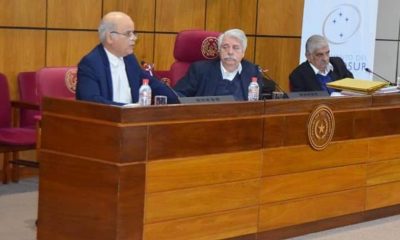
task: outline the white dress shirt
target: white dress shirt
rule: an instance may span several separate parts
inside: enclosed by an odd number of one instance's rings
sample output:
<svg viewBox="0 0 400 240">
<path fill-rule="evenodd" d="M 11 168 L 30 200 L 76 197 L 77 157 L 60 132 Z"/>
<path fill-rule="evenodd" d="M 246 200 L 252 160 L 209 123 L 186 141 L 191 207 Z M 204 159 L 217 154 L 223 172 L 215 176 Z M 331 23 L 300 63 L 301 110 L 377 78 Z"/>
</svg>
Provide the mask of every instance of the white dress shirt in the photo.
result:
<svg viewBox="0 0 400 240">
<path fill-rule="evenodd" d="M 231 81 L 235 78 L 236 74 L 238 73 L 240 74 L 242 70 L 242 67 L 241 62 L 238 67 L 235 71 L 231 72 L 228 72 L 223 66 L 221 61 L 220 64 L 222 76 L 223 79 Z"/>
<path fill-rule="evenodd" d="M 108 59 L 110 63 L 110 67 L 112 80 L 113 96 L 113 101 L 123 103 L 132 103 L 131 89 L 130 88 L 126 71 L 125 64 L 123 58 L 114 55 L 105 49 Z"/>
</svg>

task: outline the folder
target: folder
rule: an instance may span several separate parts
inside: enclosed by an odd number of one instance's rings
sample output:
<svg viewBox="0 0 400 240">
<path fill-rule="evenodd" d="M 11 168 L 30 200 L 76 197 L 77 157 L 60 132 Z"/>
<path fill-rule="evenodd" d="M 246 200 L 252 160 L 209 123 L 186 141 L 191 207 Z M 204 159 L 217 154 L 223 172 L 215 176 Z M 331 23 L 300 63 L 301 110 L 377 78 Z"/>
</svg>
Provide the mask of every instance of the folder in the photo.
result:
<svg viewBox="0 0 400 240">
<path fill-rule="evenodd" d="M 346 90 L 364 93 L 370 94 L 383 87 L 388 84 L 386 82 L 374 81 L 358 79 L 346 78 L 343 79 L 327 83 L 328 88 L 333 88 L 342 90 Z"/>
</svg>

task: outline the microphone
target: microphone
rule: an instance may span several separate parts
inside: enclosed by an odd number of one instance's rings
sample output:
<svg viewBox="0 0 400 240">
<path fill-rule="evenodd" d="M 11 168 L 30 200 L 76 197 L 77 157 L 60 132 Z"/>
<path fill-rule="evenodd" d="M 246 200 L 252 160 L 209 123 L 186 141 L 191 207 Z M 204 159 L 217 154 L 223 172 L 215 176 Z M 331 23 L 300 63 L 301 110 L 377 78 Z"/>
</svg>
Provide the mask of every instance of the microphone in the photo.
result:
<svg viewBox="0 0 400 240">
<path fill-rule="evenodd" d="M 394 84 L 390 81 L 384 77 L 374 72 L 369 68 L 365 68 L 365 71 L 374 75 L 388 83 L 389 86 L 393 86 Z"/>
<path fill-rule="evenodd" d="M 153 74 L 154 64 L 150 64 L 142 60 L 141 63 L 142 68 L 150 74 L 150 76 L 154 77 L 152 76 L 155 76 Z"/>
<path fill-rule="evenodd" d="M 262 89 L 262 93 L 265 94 L 264 92 L 267 92 L 266 96 L 269 93 L 272 93 L 276 88 L 281 92 L 283 93 L 283 98 L 289 98 L 288 94 L 282 89 L 278 83 L 274 80 L 266 73 L 269 70 L 265 69 L 264 69 L 259 66 L 258 67 L 259 72 L 263 75 L 263 78 L 268 81 L 264 81 L 264 85 Z M 264 97 L 266 98 L 268 97 Z M 271 97 L 272 99 L 272 96 Z"/>
<path fill-rule="evenodd" d="M 170 79 L 166 78 L 164 79 L 160 79 L 153 74 L 154 64 L 152 64 L 148 63 L 143 60 L 141 62 L 142 69 L 148 72 L 149 72 L 150 76 L 155 77 L 156 79 L 162 83 L 175 95 L 176 99 L 177 102 L 175 103 L 180 103 L 179 97 L 180 97 L 178 93 L 170 86 Z"/>
</svg>

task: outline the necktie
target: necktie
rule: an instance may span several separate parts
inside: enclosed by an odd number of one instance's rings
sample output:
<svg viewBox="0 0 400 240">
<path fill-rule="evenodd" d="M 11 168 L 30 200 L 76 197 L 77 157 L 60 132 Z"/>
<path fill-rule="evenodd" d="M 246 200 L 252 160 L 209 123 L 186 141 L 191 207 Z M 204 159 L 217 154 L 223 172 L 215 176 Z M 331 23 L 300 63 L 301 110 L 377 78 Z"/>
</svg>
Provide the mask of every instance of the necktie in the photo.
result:
<svg viewBox="0 0 400 240">
<path fill-rule="evenodd" d="M 329 88 L 328 88 L 326 84 L 331 81 L 331 78 L 329 74 L 325 76 L 320 74 L 316 74 L 317 79 L 319 82 L 322 90 L 328 91 L 328 93 L 330 93 L 334 91 L 333 89 Z"/>
</svg>

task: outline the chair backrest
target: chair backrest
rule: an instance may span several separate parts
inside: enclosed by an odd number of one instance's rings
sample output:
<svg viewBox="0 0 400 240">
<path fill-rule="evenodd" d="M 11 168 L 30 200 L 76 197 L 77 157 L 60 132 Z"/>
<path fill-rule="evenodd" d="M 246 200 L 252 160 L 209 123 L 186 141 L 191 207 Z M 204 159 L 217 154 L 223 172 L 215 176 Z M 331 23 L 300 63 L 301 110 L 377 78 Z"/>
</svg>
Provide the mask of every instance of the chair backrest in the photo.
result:
<svg viewBox="0 0 400 240">
<path fill-rule="evenodd" d="M 11 107 L 9 90 L 7 77 L 4 74 L 0 73 L 0 128 L 11 127 Z"/>
<path fill-rule="evenodd" d="M 174 51 L 174 55 L 175 61 L 171 66 L 169 75 L 171 79 L 171 85 L 174 86 L 178 80 L 182 78 L 186 73 L 191 63 L 196 61 L 210 59 L 214 59 L 218 57 L 218 50 L 217 37 L 222 33 L 202 30 L 186 30 L 178 33 L 175 42 Z"/>
<path fill-rule="evenodd" d="M 20 72 L 17 76 L 19 91 L 20 100 L 24 102 L 28 102 L 34 104 L 39 104 L 36 87 L 36 72 Z M 36 121 L 35 116 L 40 115 L 39 111 L 35 110 L 21 109 L 20 114 L 20 127 L 24 127 L 35 128 L 37 120 Z"/>
<path fill-rule="evenodd" d="M 77 71 L 77 67 L 44 67 L 37 71 L 36 74 L 37 94 L 40 103 L 43 96 L 58 98 L 75 99 L 75 90 L 77 78 L 76 75 Z"/>
</svg>

